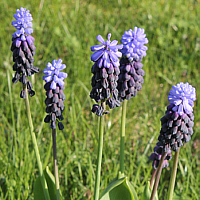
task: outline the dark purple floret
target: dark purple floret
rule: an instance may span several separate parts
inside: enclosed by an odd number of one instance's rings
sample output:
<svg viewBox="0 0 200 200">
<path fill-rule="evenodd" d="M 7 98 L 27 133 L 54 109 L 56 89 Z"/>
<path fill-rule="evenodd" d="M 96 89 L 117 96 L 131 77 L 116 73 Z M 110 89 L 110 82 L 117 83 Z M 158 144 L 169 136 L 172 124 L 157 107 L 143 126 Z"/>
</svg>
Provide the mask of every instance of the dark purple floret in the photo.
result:
<svg viewBox="0 0 200 200">
<path fill-rule="evenodd" d="M 193 131 L 192 127 L 194 126 L 194 115 L 192 114 L 188 114 L 184 113 L 183 115 L 179 115 L 177 112 L 172 110 L 174 106 L 175 105 L 171 105 L 167 107 L 167 110 L 164 117 L 161 118 L 161 130 L 158 139 L 160 141 L 159 145 L 164 146 L 165 152 L 171 147 L 172 151 L 177 151 L 179 147 L 183 146 L 184 141 L 186 144 L 191 138 L 192 133 L 193 135 Z"/>
<path fill-rule="evenodd" d="M 137 95 L 137 91 L 139 91 L 142 89 L 142 85 L 144 82 L 143 75 L 144 77 L 145 73 L 143 69 L 142 70 L 143 64 L 139 61 L 132 61 L 130 62 L 127 58 L 123 57 L 120 61 L 120 73 L 118 83 L 119 99 L 120 101 L 124 101 L 124 99 L 128 100 L 131 98 L 136 96 Z"/>
<path fill-rule="evenodd" d="M 155 147 L 154 148 L 154 153 L 151 154 L 149 158 L 149 159 L 153 161 L 152 164 L 153 168 L 156 169 L 157 169 L 157 168 L 159 165 L 159 163 L 161 159 L 163 151 L 163 146 L 157 146 Z M 169 166 L 169 165 L 168 161 L 171 160 L 172 157 L 171 150 L 169 149 L 163 163 L 162 168 L 165 168 Z"/>
<path fill-rule="evenodd" d="M 53 129 L 56 129 L 56 121 L 58 121 L 58 126 L 59 130 L 63 130 L 64 128 L 63 124 L 59 121 L 62 121 L 63 120 L 63 116 L 62 114 L 64 110 L 65 107 L 63 101 L 63 97 L 64 93 L 63 92 L 63 87 L 59 86 L 57 82 L 56 89 L 51 89 L 51 82 L 47 82 L 44 86 L 45 91 L 46 89 L 46 94 L 47 96 L 45 100 L 46 108 L 46 113 L 49 114 L 45 117 L 44 122 L 47 123 L 51 123 L 50 127 Z M 58 95 L 60 94 L 63 94 L 63 95 Z"/>
<path fill-rule="evenodd" d="M 13 69 L 15 72 L 15 74 L 12 80 L 14 82 L 12 83 L 17 83 L 19 81 L 23 83 L 27 88 L 30 96 L 33 96 L 35 93 L 32 89 L 33 88 L 31 83 L 28 81 L 27 77 L 39 72 L 39 68 L 33 66 L 34 60 L 33 56 L 34 56 L 35 53 L 34 38 L 30 35 L 26 36 L 25 37 L 26 40 L 22 42 L 20 38 L 13 38 L 12 46 L 11 47 L 11 51 L 13 51 L 13 61 L 16 63 L 13 65 Z M 27 39 L 32 41 L 32 46 L 29 46 Z M 20 95 L 21 98 L 25 97 L 23 96 L 25 95 Z M 28 82 L 28 86 L 27 84 Z M 30 87 L 31 84 L 31 88 Z"/>
<path fill-rule="evenodd" d="M 64 124 L 63 126 L 62 122 L 58 122 L 58 124 L 59 130 L 63 130 L 64 128 Z"/>
<path fill-rule="evenodd" d="M 92 88 L 93 87 L 91 92 L 90 93 L 90 97 L 96 101 L 97 103 L 101 100 L 102 101 L 106 101 L 106 104 L 112 109 L 121 105 L 120 101 L 118 100 L 118 96 L 117 83 L 119 72 L 119 68 L 113 67 L 112 63 L 111 65 L 110 63 L 110 68 L 104 68 L 103 65 L 100 69 L 97 64 L 98 63 L 95 63 L 92 68 L 91 72 L 94 74 L 91 81 Z"/>
</svg>

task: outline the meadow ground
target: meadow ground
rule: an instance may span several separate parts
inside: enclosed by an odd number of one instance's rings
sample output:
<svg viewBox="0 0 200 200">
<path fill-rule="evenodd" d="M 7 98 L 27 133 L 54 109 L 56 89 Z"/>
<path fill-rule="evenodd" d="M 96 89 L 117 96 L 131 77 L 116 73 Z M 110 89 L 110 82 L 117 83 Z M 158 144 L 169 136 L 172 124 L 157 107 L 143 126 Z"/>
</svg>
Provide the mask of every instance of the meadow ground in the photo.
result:
<svg viewBox="0 0 200 200">
<path fill-rule="evenodd" d="M 90 59 L 91 54 L 90 47 L 98 43 L 95 37 L 99 34 L 105 38 L 108 33 L 112 33 L 112 40 L 116 39 L 120 42 L 122 34 L 127 30 L 136 26 L 144 28 L 149 41 L 147 55 L 143 60 L 145 74 L 143 87 L 136 97 L 129 100 L 126 125 L 125 172 L 133 184 L 140 198 L 146 182 L 150 180 L 152 167 L 148 159 L 157 141 L 160 129 L 160 119 L 164 114 L 166 107 L 169 103 L 167 98 L 172 85 L 182 82 L 188 82 L 196 88 L 197 98 L 194 109 L 195 117 L 194 133 L 191 141 L 181 148 L 176 181 L 174 199 L 178 200 L 189 199 L 193 200 L 200 199 L 200 117 L 198 99 L 200 88 L 199 68 L 200 50 L 200 1 L 190 0 L 186 1 L 176 0 L 135 1 L 127 0 L 110 1 L 106 0 L 97 0 L 91 1 L 87 0 L 58 0 L 50 1 L 0 0 L 0 65 L 0 195 L 0 199 L 33 199 L 33 184 L 38 174 L 38 170 L 30 136 L 24 102 L 19 96 L 21 89 L 20 83 L 15 84 L 11 82 L 13 73 L 12 68 L 12 53 L 10 49 L 12 36 L 15 30 L 10 21 L 14 20 L 13 16 L 17 8 L 24 7 L 30 10 L 33 17 L 33 24 L 36 49 L 35 66 L 40 67 L 40 72 L 34 76 L 36 95 L 30 99 L 32 116 L 42 161 L 44 166 L 48 165 L 53 172 L 51 132 L 48 125 L 43 123 L 45 115 L 45 92 L 43 88 L 42 72 L 47 63 L 60 57 L 67 66 L 65 70 L 68 74 L 67 83 L 65 90 L 66 95 L 64 117 L 65 130 L 57 132 L 58 159 L 61 189 L 64 199 L 93 199 L 96 160 L 98 132 L 97 117 L 90 111 L 93 103 L 89 96 L 91 88 L 91 71 L 92 63 Z M 116 175 L 119 168 L 119 139 L 121 108 L 115 108 L 106 118 L 104 141 L 101 184 L 102 191 Z M 158 190 L 160 199 L 165 199 L 173 162 L 171 160 L 169 168 L 163 170 Z"/>
</svg>

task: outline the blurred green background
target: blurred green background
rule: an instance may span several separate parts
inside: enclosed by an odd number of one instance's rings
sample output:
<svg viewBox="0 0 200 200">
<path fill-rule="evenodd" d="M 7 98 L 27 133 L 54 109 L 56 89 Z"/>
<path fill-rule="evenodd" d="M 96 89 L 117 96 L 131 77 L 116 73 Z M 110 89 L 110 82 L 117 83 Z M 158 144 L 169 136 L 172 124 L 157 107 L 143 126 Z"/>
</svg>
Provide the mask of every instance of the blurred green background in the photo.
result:
<svg viewBox="0 0 200 200">
<path fill-rule="evenodd" d="M 33 17 L 33 23 L 36 51 L 34 66 L 40 67 L 40 71 L 33 79 L 36 95 L 30 99 L 32 116 L 42 161 L 44 166 L 48 165 L 53 172 L 51 131 L 48 124 L 42 123 L 45 116 L 45 92 L 43 88 L 42 72 L 47 63 L 55 59 L 61 58 L 66 66 L 65 72 L 69 74 L 65 90 L 66 95 L 64 117 L 64 130 L 57 132 L 58 161 L 61 189 L 64 199 L 93 199 L 98 133 L 98 118 L 91 113 L 92 101 L 89 96 L 91 88 L 92 67 L 90 46 L 100 43 L 95 38 L 99 34 L 106 38 L 107 33 L 112 33 L 111 40 L 117 39 L 119 43 L 124 32 L 136 26 L 144 29 L 149 41 L 147 55 L 143 60 L 145 74 L 143 87 L 136 97 L 129 100 L 126 125 L 125 172 L 133 184 L 140 199 L 146 182 L 151 179 L 151 163 L 148 159 L 157 141 L 160 129 L 160 118 L 164 115 L 166 107 L 169 103 L 167 98 L 172 85 L 182 82 L 188 82 L 196 88 L 198 99 L 200 80 L 199 76 L 200 70 L 199 66 L 200 54 L 200 1 L 190 0 L 186 1 L 176 0 L 139 1 L 123 0 L 114 1 L 98 0 L 89 1 L 81 0 L 70 1 L 66 0 L 37 0 L 33 1 L 17 0 L 0 0 L 0 7 L 0 95 L 0 199 L 33 199 L 33 185 L 38 173 L 35 156 L 29 131 L 24 102 L 19 96 L 22 87 L 19 83 L 15 84 L 11 82 L 13 74 L 12 67 L 12 53 L 10 49 L 12 36 L 16 29 L 10 24 L 14 20 L 13 15 L 19 7 L 28 8 Z M 174 199 L 178 200 L 189 199 L 194 200 L 199 199 L 200 185 L 200 115 L 198 111 L 200 107 L 197 100 L 194 107 L 195 119 L 194 133 L 191 141 L 184 145 L 181 149 L 175 188 Z M 101 192 L 117 174 L 119 167 L 120 126 L 121 108 L 115 108 L 106 118 L 102 166 L 101 187 Z M 160 199 L 165 200 L 173 161 L 171 161 L 169 167 L 163 171 L 158 189 Z M 14 117 L 12 117 L 12 104 L 14 112 Z M 13 145 L 15 140 L 18 145 Z"/>
</svg>

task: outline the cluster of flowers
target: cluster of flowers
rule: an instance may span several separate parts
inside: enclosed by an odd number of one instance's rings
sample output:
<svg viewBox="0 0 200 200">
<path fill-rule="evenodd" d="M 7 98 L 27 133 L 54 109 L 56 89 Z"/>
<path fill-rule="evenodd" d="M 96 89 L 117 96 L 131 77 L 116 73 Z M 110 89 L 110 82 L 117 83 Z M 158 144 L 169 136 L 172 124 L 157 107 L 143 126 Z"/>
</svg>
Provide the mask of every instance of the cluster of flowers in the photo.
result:
<svg viewBox="0 0 200 200">
<path fill-rule="evenodd" d="M 139 28 L 135 27 L 133 32 L 132 28 L 128 31 L 125 31 L 123 36 L 122 37 L 121 41 L 123 44 L 123 48 L 121 51 L 123 55 L 122 59 L 120 61 L 120 74 L 118 83 L 119 97 L 120 101 L 124 101 L 124 99 L 130 100 L 129 99 L 136 96 L 138 91 L 142 90 L 142 85 L 144 81 L 143 77 L 145 74 L 144 70 L 142 69 L 143 65 L 141 62 L 142 58 L 146 56 L 146 50 L 148 49 L 144 44 L 148 44 L 148 39 L 146 38 L 146 34 L 144 34 L 144 29 Z"/>
<path fill-rule="evenodd" d="M 158 146 L 154 147 L 154 154 L 153 152 L 150 156 L 150 160 L 154 161 L 152 163 L 152 167 L 155 169 L 157 169 L 162 156 L 163 151 L 163 147 L 161 146 Z M 162 165 L 162 168 L 165 168 L 169 166 L 168 160 L 169 161 L 170 161 L 172 157 L 171 150 L 169 149 Z"/>
<path fill-rule="evenodd" d="M 117 86 L 118 76 L 120 72 L 119 67 L 118 69 L 119 64 L 119 60 L 118 57 L 121 57 L 121 52 L 118 51 L 118 49 L 122 49 L 122 45 L 117 45 L 118 41 L 115 40 L 111 42 L 110 40 L 111 36 L 110 32 L 108 35 L 108 40 L 106 41 L 99 35 L 97 36 L 97 40 L 103 45 L 95 45 L 91 47 L 92 52 L 93 51 L 97 51 L 91 55 L 91 60 L 95 62 L 93 66 L 92 67 L 91 72 L 94 74 L 92 78 L 91 84 L 93 88 L 89 96 L 97 102 L 101 101 L 104 102 L 106 101 L 106 104 L 112 109 L 121 105 L 120 101 L 118 99 L 118 93 Z M 98 104 L 94 104 L 93 107 L 92 112 L 96 113 L 100 117 L 103 113 L 107 113 L 102 106 L 98 106 Z"/>
<path fill-rule="evenodd" d="M 165 160 L 163 164 L 163 168 L 168 166 L 167 160 L 171 160 L 171 150 L 178 151 L 179 147 L 183 146 L 183 142 L 188 143 L 191 138 L 192 133 L 193 135 L 194 117 L 193 110 L 194 102 L 196 99 L 196 93 L 195 88 L 187 83 L 182 83 L 182 82 L 173 86 L 169 94 L 168 98 L 170 105 L 168 106 L 164 116 L 161 119 L 161 127 L 160 134 L 158 138 L 159 141 L 154 149 L 154 153 L 150 157 L 151 160 L 153 160 L 153 168 L 157 168 L 162 155 L 165 151 L 167 154 Z"/>
<path fill-rule="evenodd" d="M 101 35 L 96 36 L 101 45 L 95 45 L 91 47 L 91 51 L 96 51 L 91 55 L 91 59 L 94 63 L 91 70 L 93 76 L 91 81 L 92 89 L 89 96 L 97 102 L 105 102 L 112 109 L 121 105 L 121 101 L 127 100 L 137 95 L 137 91 L 141 90 L 144 81 L 143 77 L 145 73 L 143 69 L 142 58 L 146 56 L 147 47 L 144 45 L 148 43 L 144 29 L 135 27 L 134 30 L 125 31 L 121 41 L 122 45 L 117 45 L 117 40 L 110 41 L 111 35 L 109 32 L 106 42 Z M 171 159 L 171 150 L 176 151 L 185 143 L 189 141 L 193 133 L 194 117 L 192 108 L 196 97 L 195 89 L 187 83 L 179 83 L 171 90 L 168 97 L 170 104 L 167 108 L 165 115 L 161 120 L 161 130 L 158 139 L 157 147 L 154 148 L 154 153 L 149 157 L 156 162 L 152 165 L 156 167 L 160 158 L 161 152 L 168 152 L 166 160 Z M 21 98 L 25 98 L 25 87 L 27 87 L 30 97 L 36 93 L 32 90 L 33 87 L 30 81 L 28 81 L 27 77 L 39 72 L 39 68 L 33 66 L 35 52 L 36 48 L 34 44 L 35 39 L 30 35 L 25 35 L 33 33 L 32 24 L 32 17 L 28 10 L 21 7 L 13 17 L 17 20 L 10 23 L 18 30 L 13 34 L 11 50 L 13 53 L 13 61 L 16 63 L 12 66 L 15 73 L 13 80 L 14 84 L 19 81 L 23 83 L 23 89 L 20 95 Z M 64 79 L 68 74 L 59 71 L 66 68 L 61 59 L 57 61 L 53 59 L 53 64 L 47 63 L 47 69 L 44 69 L 44 74 L 43 78 L 46 82 L 45 87 L 47 97 L 45 101 L 47 106 L 46 111 L 48 114 L 45 119 L 45 122 L 51 122 L 51 128 L 56 129 L 56 120 L 62 121 L 63 118 L 62 113 L 64 109 L 64 104 L 65 96 L 63 92 L 64 86 Z M 94 104 L 91 110 L 99 116 L 108 113 L 102 105 Z M 62 123 L 58 121 L 58 126 L 61 131 L 64 127 Z M 165 162 L 164 166 L 168 166 Z M 118 59 L 122 57 L 120 61 Z"/>
<path fill-rule="evenodd" d="M 182 82 L 172 87 L 168 97 L 170 104 L 167 108 L 167 110 L 164 117 L 161 118 L 161 126 L 162 126 L 159 137 L 158 138 L 159 142 L 158 145 L 163 147 L 164 152 L 167 152 L 170 148 L 174 151 L 177 151 L 179 147 L 183 146 L 183 142 L 187 143 L 191 138 L 191 136 L 193 133 L 194 119 L 193 108 L 194 102 L 196 99 L 196 95 L 195 88 L 190 85 L 189 86 L 189 83 L 182 83 Z"/>
<path fill-rule="evenodd" d="M 12 36 L 12 43 L 11 50 L 13 53 L 13 62 L 16 62 L 13 66 L 13 70 L 15 71 L 15 75 L 13 79 L 13 83 L 17 83 L 19 81 L 23 83 L 24 85 L 23 89 L 21 92 L 20 96 L 21 98 L 25 98 L 25 87 L 27 87 L 30 96 L 32 96 L 36 93 L 32 90 L 33 87 L 30 81 L 27 80 L 27 76 L 31 76 L 32 74 L 37 73 L 39 72 L 39 68 L 33 66 L 34 60 L 33 55 L 34 57 L 36 48 L 34 44 L 35 39 L 30 35 L 24 35 L 26 34 L 31 34 L 33 31 L 33 29 L 27 27 L 32 27 L 32 17 L 28 9 L 26 12 L 26 9 L 21 7 L 19 11 L 19 9 L 17 9 L 17 14 L 14 14 L 14 18 L 17 20 L 11 23 L 17 30 Z"/>
<path fill-rule="evenodd" d="M 141 90 L 142 86 L 141 85 L 144 81 L 143 77 L 145 73 L 143 69 L 142 70 L 143 64 L 139 62 L 146 56 L 147 47 L 143 45 L 148 43 L 146 36 L 143 29 L 135 27 L 134 30 L 125 31 L 121 41 L 124 44 L 117 45 L 118 41 L 116 40 L 110 41 L 111 33 L 108 34 L 108 39 L 106 42 L 99 34 L 96 39 L 103 45 L 95 45 L 91 47 L 91 51 L 97 51 L 92 54 L 91 59 L 95 63 L 92 67 L 91 72 L 94 74 L 92 78 L 91 84 L 93 88 L 89 96 L 97 102 L 102 101 L 106 101 L 106 104 L 112 109 L 121 105 L 121 101 L 125 99 L 129 99 L 133 96 L 137 96 L 137 91 Z M 98 106 L 98 104 L 94 104 L 92 110 L 95 113 L 100 117 L 103 113 L 107 113 L 102 106 Z M 119 62 L 119 57 L 122 57 L 120 61 Z M 117 51 L 121 49 L 121 52 Z M 120 65 L 120 69 L 118 68 Z"/>
<path fill-rule="evenodd" d="M 44 81 L 45 79 L 46 83 L 44 86 L 45 91 L 46 89 L 46 96 L 45 103 L 47 107 L 46 108 L 46 112 L 49 114 L 45 117 L 44 121 L 47 123 L 51 122 L 50 128 L 55 129 L 56 129 L 56 119 L 58 122 L 58 128 L 62 131 L 64 127 L 62 123 L 63 117 L 62 113 L 65 107 L 64 104 L 65 96 L 63 92 L 64 88 L 64 78 L 67 78 L 67 73 L 61 72 L 59 71 L 66 68 L 66 64 L 62 64 L 62 60 L 58 58 L 58 62 L 57 60 L 53 60 L 52 64 L 50 63 L 47 64 L 47 69 L 43 69 L 43 73 L 47 75 L 42 76 Z"/>
<path fill-rule="evenodd" d="M 39 73 L 39 68 L 33 66 L 35 52 L 36 48 L 34 44 L 35 39 L 30 35 L 25 35 L 33 33 L 33 29 L 29 27 L 33 26 L 31 21 L 33 20 L 32 16 L 26 8 L 21 7 L 21 8 L 16 10 L 18 13 L 13 15 L 16 20 L 11 23 L 17 30 L 13 35 L 12 42 L 11 50 L 13 51 L 13 60 L 15 63 L 13 66 L 13 70 L 16 71 L 13 81 L 15 83 L 19 81 L 23 83 L 23 89 L 20 95 L 21 98 L 25 98 L 26 96 L 25 88 L 27 87 L 30 96 L 32 96 L 36 93 L 32 90 L 33 87 L 30 81 L 27 80 L 27 76 L 30 76 L 35 73 Z M 67 73 L 61 72 L 59 71 L 66 68 L 61 59 L 57 60 L 53 60 L 53 64 L 49 63 L 47 65 L 47 69 L 42 70 L 44 74 L 43 79 L 47 82 L 44 86 L 47 96 L 45 100 L 46 107 L 46 111 L 48 114 L 44 120 L 47 124 L 49 122 L 51 123 L 50 127 L 53 129 L 56 129 L 56 119 L 58 122 L 58 127 L 61 131 L 64 127 L 61 121 L 64 119 L 62 114 L 65 107 L 64 104 L 65 96 L 63 92 L 64 88 L 64 83 L 63 79 L 67 77 Z"/>
</svg>

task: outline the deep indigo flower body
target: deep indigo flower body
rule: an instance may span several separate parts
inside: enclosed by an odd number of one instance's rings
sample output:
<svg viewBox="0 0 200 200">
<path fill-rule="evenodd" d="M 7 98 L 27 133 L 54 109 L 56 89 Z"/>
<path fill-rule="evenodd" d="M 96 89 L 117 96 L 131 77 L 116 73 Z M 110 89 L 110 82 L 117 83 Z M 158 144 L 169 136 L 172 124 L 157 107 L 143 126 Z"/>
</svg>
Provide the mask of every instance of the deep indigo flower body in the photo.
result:
<svg viewBox="0 0 200 200">
<path fill-rule="evenodd" d="M 46 83 L 44 87 L 46 91 L 46 96 L 45 103 L 47 107 L 46 106 L 46 111 L 48 114 L 44 120 L 47 123 L 51 123 L 50 127 L 53 129 L 56 129 L 56 119 L 58 122 L 58 127 L 61 131 L 64 127 L 61 121 L 63 120 L 63 116 L 62 114 L 64 110 L 65 106 L 64 105 L 65 96 L 63 92 L 64 88 L 64 78 L 67 78 L 67 73 L 61 72 L 59 71 L 66 68 L 66 65 L 62 64 L 62 60 L 60 58 L 57 62 L 57 60 L 53 60 L 53 64 L 49 63 L 47 65 L 47 69 L 43 69 L 43 73 L 47 75 L 42 76 L 44 81 L 45 79 Z"/>
<path fill-rule="evenodd" d="M 91 71 L 93 75 L 91 83 L 93 88 L 89 96 L 97 102 L 102 101 L 106 101 L 107 105 L 112 109 L 116 107 L 119 107 L 121 104 L 118 98 L 117 82 L 120 71 L 118 67 L 119 65 L 119 61 L 118 56 L 119 58 L 122 54 L 117 50 L 122 48 L 122 45 L 117 45 L 118 42 L 115 40 L 111 42 L 110 39 L 111 35 L 109 32 L 108 36 L 108 40 L 106 41 L 99 35 L 97 36 L 97 40 L 103 45 L 95 45 L 91 47 L 91 51 L 97 51 L 91 55 L 91 60 L 95 62 L 93 66 L 92 67 Z M 103 113 L 107 113 L 107 111 L 104 112 L 104 111 L 101 106 L 97 106 L 97 104 L 96 103 L 93 107 L 92 111 L 96 113 L 100 117 Z"/>
<path fill-rule="evenodd" d="M 133 32 L 132 28 L 129 31 L 125 31 L 123 36 L 122 37 L 121 41 L 123 44 L 123 48 L 121 51 L 123 56 L 120 61 L 120 74 L 118 82 L 119 97 L 120 101 L 124 101 L 124 98 L 128 100 L 133 97 L 137 96 L 137 91 L 139 91 L 142 89 L 142 85 L 144 81 L 143 77 L 145 74 L 144 70 L 142 69 L 143 65 L 141 62 L 142 58 L 146 56 L 146 51 L 148 48 L 143 45 L 148 43 L 148 39 L 146 38 L 146 34 L 144 34 L 144 29 L 139 28 L 135 27 Z"/>
<path fill-rule="evenodd" d="M 185 84 L 181 82 L 175 86 L 173 86 L 173 88 L 170 92 L 168 98 L 171 104 L 167 107 L 167 110 L 164 117 L 161 118 L 161 129 L 160 134 L 158 138 L 159 142 L 158 145 L 164 147 L 163 149 L 166 153 L 170 147 L 173 151 L 177 151 L 179 147 L 183 146 L 183 142 L 187 143 L 191 139 L 191 135 L 193 134 L 194 119 L 193 108 L 194 102 L 196 99 L 196 95 L 195 90 L 192 86 L 187 83 L 185 83 Z"/>
<path fill-rule="evenodd" d="M 155 169 L 157 169 L 159 165 L 159 163 L 161 159 L 163 151 L 163 147 L 161 146 L 158 146 L 154 147 L 154 153 L 151 154 L 149 159 L 153 161 L 152 163 L 152 167 Z M 169 166 L 168 160 L 169 161 L 170 161 L 172 157 L 171 150 L 169 149 L 163 163 L 162 168 L 165 168 Z"/>
<path fill-rule="evenodd" d="M 123 57 L 120 61 L 120 73 L 118 83 L 119 99 L 120 101 L 124 101 L 124 99 L 128 100 L 131 98 L 136 96 L 137 95 L 137 91 L 139 91 L 142 89 L 142 85 L 144 82 L 143 76 L 145 75 L 145 71 L 142 69 L 143 65 L 141 62 L 137 61 L 133 61 L 130 63 L 127 58 L 125 58 Z"/>
<path fill-rule="evenodd" d="M 26 9 L 21 7 L 19 11 L 17 8 L 17 14 L 14 14 L 14 18 L 15 17 L 17 21 L 13 21 L 12 24 L 18 31 L 13 34 L 11 50 L 13 53 L 13 62 L 16 62 L 13 66 L 13 70 L 15 71 L 15 75 L 12 81 L 16 83 L 19 81 L 23 83 L 23 89 L 21 92 L 20 96 L 21 98 L 25 98 L 25 87 L 27 87 L 30 96 L 32 96 L 36 93 L 32 90 L 32 85 L 30 81 L 27 80 L 27 77 L 39 72 L 39 68 L 33 66 L 34 60 L 33 55 L 34 57 L 36 48 L 34 44 L 35 39 L 30 35 L 25 35 L 25 32 L 29 34 L 33 32 L 33 29 L 26 28 L 28 27 L 32 27 L 32 17 L 29 11 L 25 11 Z"/>
</svg>

